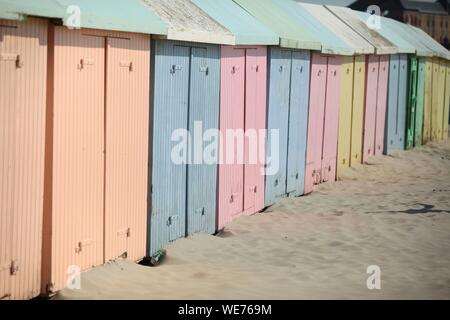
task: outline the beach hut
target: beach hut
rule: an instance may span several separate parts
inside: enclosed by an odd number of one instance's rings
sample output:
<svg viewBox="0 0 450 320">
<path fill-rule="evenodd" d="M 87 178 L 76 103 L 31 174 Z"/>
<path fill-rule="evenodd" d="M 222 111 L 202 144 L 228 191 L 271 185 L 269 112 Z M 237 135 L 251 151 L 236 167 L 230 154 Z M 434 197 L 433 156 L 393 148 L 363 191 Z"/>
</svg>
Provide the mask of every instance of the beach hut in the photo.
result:
<svg viewBox="0 0 450 320">
<path fill-rule="evenodd" d="M 72 284 L 79 272 L 120 257 L 138 261 L 146 256 L 147 191 L 149 114 L 150 33 L 164 34 L 168 27 L 138 1 L 58 1 L 63 15 L 50 17 L 48 48 L 49 52 L 47 106 L 44 208 L 41 291 L 45 294 L 50 294 Z M 74 20 L 67 18 L 67 12 L 74 14 L 81 13 L 79 24 L 72 24 Z"/>
<path fill-rule="evenodd" d="M 368 13 L 358 12 L 359 17 L 364 21 L 370 21 L 375 24 L 376 22 L 377 28 L 373 31 L 380 34 L 394 44 L 398 48 L 398 53 L 390 56 L 390 64 L 388 98 L 388 104 L 386 116 L 385 144 L 384 153 L 389 154 L 396 149 L 403 149 L 405 145 L 407 128 L 406 130 L 407 119 L 411 118 L 412 121 L 407 123 L 409 128 L 415 128 L 414 132 L 409 129 L 410 133 L 409 141 L 414 143 L 414 145 L 421 145 L 423 140 L 424 116 L 424 103 L 427 98 L 425 94 L 426 74 L 426 57 L 431 55 L 430 50 L 423 46 L 409 34 L 405 34 L 402 30 L 406 26 L 385 17 L 373 16 Z M 408 81 L 408 72 L 407 62 L 409 58 L 411 66 L 415 65 L 414 81 Z M 414 91 L 415 98 L 407 94 Z M 412 116 L 414 111 L 414 119 L 408 116 L 408 114 Z"/>
<path fill-rule="evenodd" d="M 270 47 L 268 51 L 267 131 L 266 156 L 265 206 L 270 206 L 278 199 L 287 195 L 298 196 L 304 193 L 306 150 L 309 96 L 310 64 L 310 50 L 321 50 L 321 44 L 319 40 L 314 38 L 273 0 L 254 1 L 248 0 L 234 0 L 239 5 L 276 34 L 279 38 L 279 45 Z"/>
<path fill-rule="evenodd" d="M 151 138 L 153 163 L 150 175 L 151 187 L 149 197 L 151 204 L 148 222 L 148 255 L 152 255 L 170 242 L 184 236 L 199 233 L 214 234 L 216 226 L 217 161 L 213 159 L 205 159 L 203 149 L 208 148 L 216 149 L 217 140 L 214 135 L 207 137 L 208 133 L 219 128 L 220 82 L 220 45 L 233 45 L 236 39 L 231 33 L 189 0 L 145 0 L 144 4 L 168 24 L 168 35 L 152 41 L 152 59 L 154 67 L 151 73 L 152 93 L 151 103 L 153 112 L 153 137 Z"/>
<path fill-rule="evenodd" d="M 265 208 L 264 197 L 265 130 L 266 126 L 267 82 L 267 45 L 275 45 L 279 44 L 279 36 L 259 22 L 232 0 L 217 1 L 213 0 L 191 0 L 199 7 L 215 20 L 232 32 L 236 40 L 236 46 L 221 45 L 220 114 L 220 138 L 218 179 L 217 218 L 217 230 L 221 229 L 235 217 L 255 213 Z M 238 138 L 239 133 L 244 136 Z"/>
<path fill-rule="evenodd" d="M 338 118 L 339 126 L 337 148 L 338 146 L 337 155 L 337 165 L 333 165 L 332 171 L 333 181 L 335 174 L 338 178 L 342 173 L 350 164 L 350 153 L 352 137 L 351 133 L 352 129 L 352 115 L 354 109 L 357 114 L 358 107 L 353 108 L 354 98 L 356 106 L 359 102 L 360 107 L 361 123 L 362 125 L 362 117 L 364 97 L 357 92 L 353 92 L 354 77 L 357 77 L 356 81 L 360 81 L 362 87 L 364 84 L 364 77 L 358 79 L 359 75 L 364 75 L 365 71 L 361 68 L 354 72 L 354 64 L 359 64 L 357 52 L 360 52 L 360 46 L 354 42 L 349 43 L 331 28 L 326 26 L 321 23 L 300 4 L 289 0 L 277 0 L 277 3 L 287 12 L 296 19 L 296 22 L 320 40 L 322 45 L 321 52 L 314 52 L 313 55 L 319 55 L 333 57 L 340 60 L 340 66 L 341 70 L 339 108 L 334 110 L 339 114 L 334 114 L 333 117 Z M 335 127 L 326 128 L 328 134 L 337 128 Z M 324 111 L 329 114 L 334 109 L 329 108 Z M 329 120 L 326 125 L 331 124 L 337 125 L 337 123 Z M 315 101 L 313 96 L 316 93 L 311 93 L 311 101 Z M 323 115 L 318 114 L 319 120 Z M 335 150 L 329 154 L 336 154 Z M 329 145 L 335 148 L 337 146 Z M 363 130 L 361 126 L 359 130 Z"/>
<path fill-rule="evenodd" d="M 336 36 L 347 44 L 354 51 L 354 57 L 346 57 L 340 58 L 340 65 L 341 73 L 339 77 L 342 84 L 333 97 L 326 97 L 327 104 L 337 103 L 337 114 L 333 115 L 335 120 L 329 120 L 329 123 L 325 123 L 324 132 L 330 127 L 338 129 L 335 135 L 325 136 L 318 142 L 323 143 L 324 153 L 321 158 L 330 160 L 324 162 L 320 169 L 321 175 L 334 182 L 336 175 L 340 177 L 346 168 L 361 163 L 362 155 L 363 122 L 364 116 L 364 89 L 366 69 L 365 55 L 374 53 L 374 47 L 324 6 L 308 4 L 299 4 L 302 8 L 311 14 L 323 25 L 333 32 Z M 310 137 L 314 137 L 313 131 L 320 137 L 320 129 L 313 125 L 309 129 Z M 321 92 L 310 92 L 311 99 L 321 99 Z M 313 185 L 317 180 L 317 169 L 313 168 L 308 176 L 313 179 L 316 174 L 316 181 L 312 181 Z M 314 154 L 313 143 L 309 144 L 308 139 L 308 154 Z M 334 84 L 327 82 L 327 86 Z"/>
<path fill-rule="evenodd" d="M 422 30 L 412 26 L 408 25 L 409 29 L 422 44 L 431 50 L 433 54 L 432 67 L 432 90 L 431 127 L 431 140 L 440 140 L 448 138 L 449 99 L 449 95 L 447 79 L 449 75 L 448 66 L 448 61 L 450 57 L 449 51 L 442 46 L 436 41 Z"/>
<path fill-rule="evenodd" d="M 40 293 L 43 202 L 45 143 L 45 105 L 47 53 L 47 20 L 28 17 L 12 3 L 7 7 L 4 1 L 0 1 L 0 156 L 0 300 L 11 299 L 32 299 Z"/>
<path fill-rule="evenodd" d="M 386 130 L 388 136 L 385 153 L 388 154 L 395 150 L 401 150 L 405 148 L 407 144 L 407 133 L 409 136 L 409 147 L 414 140 L 414 145 L 419 145 L 425 143 L 429 140 L 431 125 L 431 106 L 432 76 L 431 78 L 432 63 L 431 58 L 433 55 L 432 51 L 421 43 L 407 25 L 388 18 L 381 17 L 381 31 L 388 30 L 410 44 L 415 52 L 400 54 L 398 59 L 400 63 L 397 65 L 397 56 L 391 56 L 391 68 L 389 88 L 388 126 Z M 416 70 L 417 74 L 413 77 L 418 81 L 411 81 L 410 65 L 417 65 Z M 415 91 L 415 99 L 409 94 Z M 415 110 L 411 109 L 415 106 Z"/>
<path fill-rule="evenodd" d="M 331 6 L 326 7 L 362 37 L 375 47 L 375 54 L 367 56 L 366 61 L 365 103 L 364 120 L 363 151 L 362 161 L 366 162 L 370 156 L 382 154 L 384 149 L 384 140 L 387 97 L 389 69 L 389 54 L 393 54 L 397 53 L 397 47 L 381 35 L 370 28 L 368 24 L 363 22 L 353 10 L 347 8 Z"/>
</svg>

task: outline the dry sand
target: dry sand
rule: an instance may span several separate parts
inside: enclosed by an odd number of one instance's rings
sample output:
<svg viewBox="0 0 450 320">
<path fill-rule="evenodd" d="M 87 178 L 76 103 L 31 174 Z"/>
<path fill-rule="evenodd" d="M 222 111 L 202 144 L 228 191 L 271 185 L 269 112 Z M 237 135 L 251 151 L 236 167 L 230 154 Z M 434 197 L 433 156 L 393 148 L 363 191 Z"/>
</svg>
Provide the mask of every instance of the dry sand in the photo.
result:
<svg viewBox="0 0 450 320">
<path fill-rule="evenodd" d="M 163 264 L 153 268 L 119 260 L 82 274 L 82 290 L 63 290 L 55 299 L 361 299 L 450 299 L 450 139 L 445 142 L 435 143 L 409 151 L 399 152 L 391 157 L 374 157 L 368 165 L 350 169 L 341 182 L 320 186 L 314 194 L 300 198 L 284 199 L 263 213 L 237 219 L 218 236 L 199 235 L 176 241 L 168 247 L 168 255 Z M 366 284 L 367 277 L 366 268 L 370 265 L 378 265 L 381 269 L 381 290 L 368 290 Z M 434 206 L 424 212 L 416 210 L 424 207 L 420 203 Z"/>
</svg>

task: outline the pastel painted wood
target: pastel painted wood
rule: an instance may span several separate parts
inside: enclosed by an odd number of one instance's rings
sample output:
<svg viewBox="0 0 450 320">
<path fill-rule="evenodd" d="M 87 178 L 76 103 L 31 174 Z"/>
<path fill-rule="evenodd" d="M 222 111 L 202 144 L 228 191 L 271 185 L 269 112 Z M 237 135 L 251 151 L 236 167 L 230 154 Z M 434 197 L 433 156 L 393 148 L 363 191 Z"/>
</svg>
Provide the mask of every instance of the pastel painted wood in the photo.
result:
<svg viewBox="0 0 450 320">
<path fill-rule="evenodd" d="M 218 194 L 217 229 L 221 229 L 236 216 L 252 214 L 264 209 L 264 167 L 265 151 L 264 140 L 259 142 L 260 132 L 266 128 L 266 80 L 267 48 L 262 46 L 221 46 L 221 63 L 220 128 L 221 133 L 220 148 L 222 154 L 218 157 L 225 162 L 219 165 L 218 182 Z M 227 130 L 234 130 L 238 133 L 246 133 L 244 139 L 235 139 L 229 140 Z M 234 147 L 231 155 L 228 146 L 234 142 Z"/>
</svg>

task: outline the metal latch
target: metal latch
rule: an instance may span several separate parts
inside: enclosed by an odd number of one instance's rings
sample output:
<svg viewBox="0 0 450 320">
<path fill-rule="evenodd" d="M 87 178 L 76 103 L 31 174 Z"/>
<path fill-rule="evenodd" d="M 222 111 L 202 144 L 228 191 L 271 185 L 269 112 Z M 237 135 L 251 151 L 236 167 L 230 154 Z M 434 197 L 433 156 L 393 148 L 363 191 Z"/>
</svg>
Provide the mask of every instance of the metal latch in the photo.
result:
<svg viewBox="0 0 450 320">
<path fill-rule="evenodd" d="M 209 67 L 207 66 L 203 66 L 205 67 L 200 67 L 200 72 L 204 72 L 206 76 L 209 75 Z"/>
<path fill-rule="evenodd" d="M 19 270 L 18 262 L 15 260 L 11 262 L 10 270 L 10 274 L 12 275 L 16 275 Z"/>
<path fill-rule="evenodd" d="M 257 193 L 257 186 L 253 186 L 249 188 L 249 191 L 252 192 Z"/>
<path fill-rule="evenodd" d="M 230 203 L 233 203 L 236 197 L 237 198 L 239 195 L 239 193 L 232 193 L 230 199 Z"/>
<path fill-rule="evenodd" d="M 128 239 L 131 235 L 131 229 L 129 227 L 118 231 L 117 234 L 119 236 L 126 236 Z"/>
<path fill-rule="evenodd" d="M 93 240 L 92 239 L 88 239 L 86 240 L 85 240 L 78 242 L 77 246 L 75 250 L 76 253 L 78 253 L 82 252 L 83 248 L 89 246 L 93 244 Z"/>
<path fill-rule="evenodd" d="M 167 226 L 171 226 L 177 219 L 178 221 L 178 215 L 174 215 L 176 216 L 170 216 L 167 221 Z"/>
<path fill-rule="evenodd" d="M 176 74 L 174 73 L 178 70 L 182 70 L 182 66 L 178 65 L 172 65 L 170 72 L 172 74 Z"/>
<path fill-rule="evenodd" d="M 94 65 L 94 60 L 92 59 L 86 58 L 82 58 L 81 60 L 80 58 L 80 63 L 78 67 L 81 70 L 85 68 L 85 66 L 90 66 Z"/>
<path fill-rule="evenodd" d="M 251 68 L 254 70 L 256 71 L 254 72 L 259 72 L 259 65 L 256 65 Z"/>
<path fill-rule="evenodd" d="M 8 61 L 15 62 L 16 68 L 22 68 L 23 64 L 23 61 L 21 60 L 21 56 L 17 54 L 13 54 L 3 53 L 1 54 L 0 55 L 0 61 Z"/>
<path fill-rule="evenodd" d="M 234 74 L 241 69 L 240 68 L 239 66 L 238 66 L 233 66 L 231 72 Z"/>
<path fill-rule="evenodd" d="M 120 61 L 120 67 L 124 67 L 129 69 L 130 72 L 134 71 L 133 70 L 133 62 L 129 61 Z"/>
<path fill-rule="evenodd" d="M 204 216 L 205 214 L 205 209 L 204 207 L 196 210 L 195 209 L 195 213 L 199 215 Z"/>
<path fill-rule="evenodd" d="M 287 67 L 283 65 L 279 67 L 279 72 L 282 72 L 287 69 Z"/>
</svg>

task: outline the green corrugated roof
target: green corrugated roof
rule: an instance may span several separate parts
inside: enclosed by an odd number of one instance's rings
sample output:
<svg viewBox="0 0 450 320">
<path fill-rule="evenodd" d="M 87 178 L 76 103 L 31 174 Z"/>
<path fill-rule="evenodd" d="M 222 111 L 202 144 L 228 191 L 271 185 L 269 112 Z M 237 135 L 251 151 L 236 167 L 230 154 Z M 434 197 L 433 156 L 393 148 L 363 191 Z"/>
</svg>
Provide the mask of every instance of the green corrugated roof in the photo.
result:
<svg viewBox="0 0 450 320">
<path fill-rule="evenodd" d="M 287 14 L 271 0 L 232 0 L 246 10 L 258 20 L 269 28 L 279 36 L 280 40 L 280 46 L 282 47 L 303 49 L 316 50 L 321 50 L 321 42 L 312 35 L 310 34 L 290 16 Z"/>
<path fill-rule="evenodd" d="M 33 16 L 62 19 L 64 24 L 69 26 L 72 13 L 68 10 L 70 6 L 75 6 L 79 7 L 81 15 L 80 27 L 87 28 L 132 32 L 151 34 L 167 34 L 167 25 L 157 16 L 140 2 L 140 0 L 0 0 L 0 18 L 6 19 L 21 20 L 27 16 Z"/>
<path fill-rule="evenodd" d="M 236 39 L 236 45 L 279 45 L 279 36 L 273 32 L 268 28 L 257 20 L 251 15 L 232 0 L 190 0 L 215 20 L 233 33 Z"/>
</svg>

